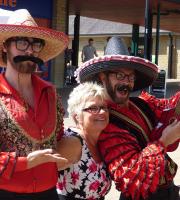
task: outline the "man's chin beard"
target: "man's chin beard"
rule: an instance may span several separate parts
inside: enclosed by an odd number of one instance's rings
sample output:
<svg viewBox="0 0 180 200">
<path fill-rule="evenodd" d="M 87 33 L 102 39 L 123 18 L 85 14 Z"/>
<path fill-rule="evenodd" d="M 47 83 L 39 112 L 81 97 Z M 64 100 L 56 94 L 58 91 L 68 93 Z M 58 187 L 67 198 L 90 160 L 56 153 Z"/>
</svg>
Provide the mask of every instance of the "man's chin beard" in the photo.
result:
<svg viewBox="0 0 180 200">
<path fill-rule="evenodd" d="M 36 71 L 37 66 L 40 66 L 44 64 L 43 60 L 37 57 L 26 55 L 17 55 L 19 56 L 15 56 L 12 61 L 12 65 L 14 69 L 20 73 L 27 74 L 31 74 Z"/>
<path fill-rule="evenodd" d="M 15 70 L 20 73 L 25 74 L 32 74 L 36 69 L 37 66 L 34 62 L 33 64 L 27 63 L 25 64 L 24 62 L 20 62 L 22 63 L 14 64 L 12 65 Z"/>
<path fill-rule="evenodd" d="M 114 97 L 113 101 L 117 104 L 122 105 L 126 105 L 127 102 L 129 98 L 129 93 L 126 97 L 122 97 L 121 99 L 116 96 Z"/>
<path fill-rule="evenodd" d="M 126 104 L 129 98 L 130 94 L 128 91 L 127 93 L 123 98 L 123 96 L 119 98 L 117 94 L 118 91 L 116 89 L 114 90 L 110 90 L 109 89 L 108 94 L 111 98 L 113 102 L 117 104 L 124 105 Z"/>
</svg>

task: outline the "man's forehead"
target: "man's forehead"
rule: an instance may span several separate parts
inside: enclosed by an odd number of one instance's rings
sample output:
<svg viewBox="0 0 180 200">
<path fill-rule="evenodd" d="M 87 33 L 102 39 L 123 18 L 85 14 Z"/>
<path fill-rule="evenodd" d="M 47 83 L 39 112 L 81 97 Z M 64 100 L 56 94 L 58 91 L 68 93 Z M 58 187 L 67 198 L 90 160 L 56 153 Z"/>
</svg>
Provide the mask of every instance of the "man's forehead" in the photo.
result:
<svg viewBox="0 0 180 200">
<path fill-rule="evenodd" d="M 131 68 L 122 67 L 124 68 L 122 68 L 121 66 L 121 68 L 117 70 L 117 69 L 112 71 L 117 72 L 124 72 L 131 73 L 135 73 L 135 70 Z"/>
<path fill-rule="evenodd" d="M 23 36 L 15 36 L 11 38 L 14 39 L 19 39 L 32 41 L 35 40 L 42 40 L 40 38 L 36 38 Z M 10 37 L 9 39 L 11 39 Z"/>
</svg>

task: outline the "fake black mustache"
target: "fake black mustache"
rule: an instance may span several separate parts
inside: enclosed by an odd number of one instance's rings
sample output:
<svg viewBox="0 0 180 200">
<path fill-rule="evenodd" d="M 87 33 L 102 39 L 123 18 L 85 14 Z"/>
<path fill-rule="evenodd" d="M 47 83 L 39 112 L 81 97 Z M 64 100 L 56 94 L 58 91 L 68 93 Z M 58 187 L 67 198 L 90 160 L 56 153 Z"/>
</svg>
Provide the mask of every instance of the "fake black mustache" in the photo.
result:
<svg viewBox="0 0 180 200">
<path fill-rule="evenodd" d="M 129 92 L 131 92 L 133 90 L 130 86 L 126 85 L 121 85 L 117 87 L 117 90 L 120 91 L 125 91 L 125 90 Z"/>
<path fill-rule="evenodd" d="M 35 63 L 39 66 L 43 65 L 44 64 L 43 60 L 39 59 L 41 58 L 30 56 L 18 56 L 14 57 L 14 62 L 16 63 L 26 61 L 31 61 Z"/>
</svg>

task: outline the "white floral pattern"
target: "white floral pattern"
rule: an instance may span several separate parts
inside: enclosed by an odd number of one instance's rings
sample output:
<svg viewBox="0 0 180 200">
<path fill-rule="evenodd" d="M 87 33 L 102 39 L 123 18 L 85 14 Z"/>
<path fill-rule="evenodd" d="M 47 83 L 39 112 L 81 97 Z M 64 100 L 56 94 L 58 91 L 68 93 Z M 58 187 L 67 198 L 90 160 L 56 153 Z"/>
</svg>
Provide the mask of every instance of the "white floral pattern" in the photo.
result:
<svg viewBox="0 0 180 200">
<path fill-rule="evenodd" d="M 59 172 L 59 176 L 57 186 L 57 193 L 68 197 L 80 199 L 86 199 L 90 200 L 97 199 L 104 197 L 108 192 L 110 190 L 111 184 L 111 180 L 108 174 L 107 173 L 106 168 L 103 162 L 99 163 L 96 163 L 92 157 L 87 147 L 86 143 L 83 139 L 82 142 L 82 155 L 80 161 L 74 164 L 69 168 Z M 65 137 L 68 137 L 70 135 L 78 135 L 70 129 L 65 130 Z"/>
</svg>

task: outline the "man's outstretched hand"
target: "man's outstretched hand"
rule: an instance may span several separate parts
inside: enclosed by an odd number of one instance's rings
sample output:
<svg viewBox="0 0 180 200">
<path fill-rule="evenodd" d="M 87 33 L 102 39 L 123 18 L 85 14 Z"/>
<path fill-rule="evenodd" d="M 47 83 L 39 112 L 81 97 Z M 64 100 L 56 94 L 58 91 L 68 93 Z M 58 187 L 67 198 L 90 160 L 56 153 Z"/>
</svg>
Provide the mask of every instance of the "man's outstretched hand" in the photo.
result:
<svg viewBox="0 0 180 200">
<path fill-rule="evenodd" d="M 68 162 L 68 160 L 62 157 L 61 156 L 60 154 L 56 153 L 55 153 L 53 149 L 45 149 L 43 150 L 39 150 L 29 153 L 27 157 L 27 164 L 28 162 L 27 167 L 28 169 L 38 166 L 38 165 L 50 162 L 53 162 L 57 164 L 58 168 L 64 168 L 64 166 L 66 166 Z"/>
<path fill-rule="evenodd" d="M 172 144 L 176 141 L 180 139 L 180 120 L 179 122 L 176 118 L 174 121 L 163 130 L 162 135 L 159 140 L 167 147 L 167 146 Z"/>
</svg>

